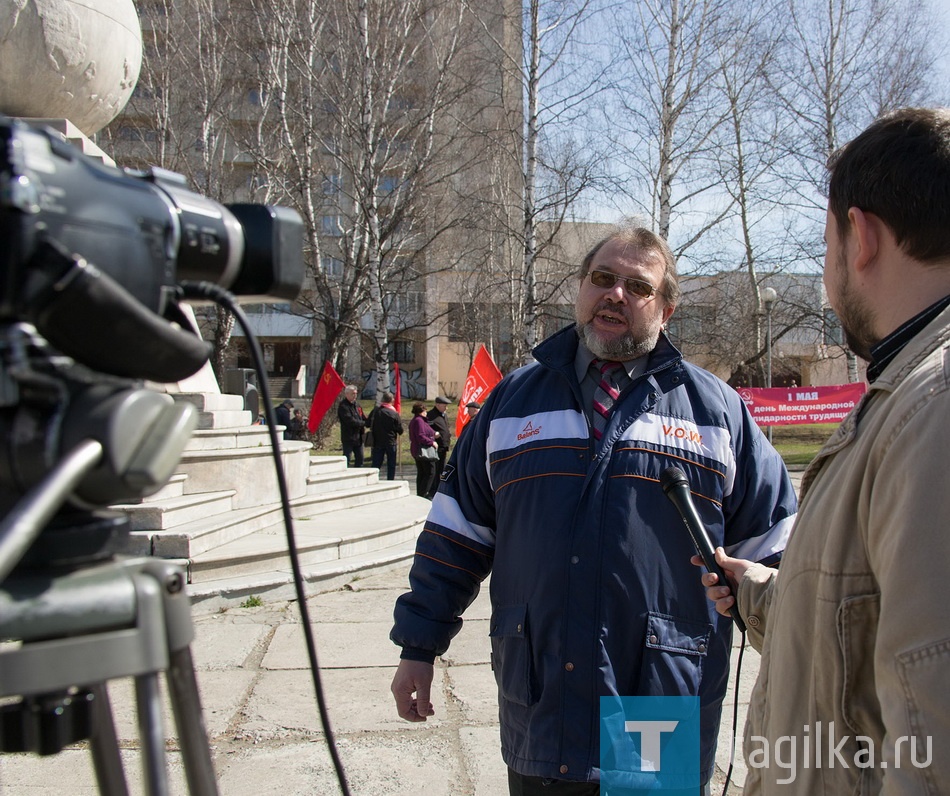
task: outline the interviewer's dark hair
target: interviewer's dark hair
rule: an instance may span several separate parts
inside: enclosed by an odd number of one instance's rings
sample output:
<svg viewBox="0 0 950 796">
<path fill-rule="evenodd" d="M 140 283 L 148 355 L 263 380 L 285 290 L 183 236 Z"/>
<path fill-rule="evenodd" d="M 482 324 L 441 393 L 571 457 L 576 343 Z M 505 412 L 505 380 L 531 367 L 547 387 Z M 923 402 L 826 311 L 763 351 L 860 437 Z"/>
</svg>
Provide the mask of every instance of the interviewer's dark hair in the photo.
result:
<svg viewBox="0 0 950 796">
<path fill-rule="evenodd" d="M 582 281 L 589 272 L 592 261 L 600 249 L 609 242 L 616 240 L 620 241 L 635 249 L 656 253 L 661 259 L 664 265 L 664 273 L 662 285 L 657 288 L 671 306 L 676 304 L 680 294 L 675 258 L 666 240 L 650 230 L 641 226 L 620 227 L 597 242 L 583 259 L 577 275 Z"/>
<path fill-rule="evenodd" d="M 841 230 L 847 229 L 849 208 L 855 207 L 878 216 L 893 232 L 898 243 L 907 255 L 924 262 L 950 257 L 950 109 L 904 108 L 883 116 L 832 155 L 828 162 L 829 176 L 828 186 L 829 208 Z"/>
</svg>

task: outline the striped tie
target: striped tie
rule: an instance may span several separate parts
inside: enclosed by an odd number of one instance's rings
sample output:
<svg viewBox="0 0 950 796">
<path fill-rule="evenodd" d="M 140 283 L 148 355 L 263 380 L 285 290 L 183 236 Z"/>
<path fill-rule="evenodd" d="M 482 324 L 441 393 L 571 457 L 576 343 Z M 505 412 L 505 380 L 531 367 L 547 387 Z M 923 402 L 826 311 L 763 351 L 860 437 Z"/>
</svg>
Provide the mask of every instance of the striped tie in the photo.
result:
<svg viewBox="0 0 950 796">
<path fill-rule="evenodd" d="M 596 385 L 594 390 L 592 407 L 593 433 L 596 440 L 600 441 L 607 424 L 612 408 L 620 393 L 619 372 L 623 370 L 620 362 L 594 359 L 591 365 L 595 372 Z"/>
</svg>

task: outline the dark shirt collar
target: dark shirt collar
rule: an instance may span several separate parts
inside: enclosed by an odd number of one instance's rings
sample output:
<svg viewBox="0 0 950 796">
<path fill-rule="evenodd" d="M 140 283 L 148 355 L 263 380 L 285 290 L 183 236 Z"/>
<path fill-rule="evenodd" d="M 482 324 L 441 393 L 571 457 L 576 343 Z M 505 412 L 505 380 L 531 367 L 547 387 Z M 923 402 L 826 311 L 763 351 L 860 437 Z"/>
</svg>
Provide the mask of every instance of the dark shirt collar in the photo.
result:
<svg viewBox="0 0 950 796">
<path fill-rule="evenodd" d="M 587 348 L 583 341 L 579 339 L 574 361 L 575 374 L 579 383 L 583 382 L 588 372 L 589 368 L 595 357 L 593 353 Z M 632 360 L 624 361 L 621 363 L 631 380 L 635 379 L 638 375 L 644 371 L 647 358 L 647 356 L 642 356 Z"/>
<path fill-rule="evenodd" d="M 908 343 L 950 304 L 950 296 L 946 296 L 909 320 L 874 346 L 870 352 L 872 359 L 867 370 L 867 377 L 869 382 L 873 382 L 879 377 L 886 367 Z"/>
</svg>

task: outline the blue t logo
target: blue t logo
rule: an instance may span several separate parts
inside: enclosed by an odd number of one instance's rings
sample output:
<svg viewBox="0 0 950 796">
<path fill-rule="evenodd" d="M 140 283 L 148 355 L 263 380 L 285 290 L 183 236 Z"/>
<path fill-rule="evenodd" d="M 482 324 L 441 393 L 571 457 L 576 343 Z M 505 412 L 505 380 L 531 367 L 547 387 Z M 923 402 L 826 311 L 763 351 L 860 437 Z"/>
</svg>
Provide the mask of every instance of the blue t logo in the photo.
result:
<svg viewBox="0 0 950 796">
<path fill-rule="evenodd" d="M 601 791 L 608 796 L 638 796 L 660 790 L 670 794 L 698 795 L 700 787 L 699 726 L 700 701 L 698 697 L 602 697 L 600 703 Z"/>
</svg>

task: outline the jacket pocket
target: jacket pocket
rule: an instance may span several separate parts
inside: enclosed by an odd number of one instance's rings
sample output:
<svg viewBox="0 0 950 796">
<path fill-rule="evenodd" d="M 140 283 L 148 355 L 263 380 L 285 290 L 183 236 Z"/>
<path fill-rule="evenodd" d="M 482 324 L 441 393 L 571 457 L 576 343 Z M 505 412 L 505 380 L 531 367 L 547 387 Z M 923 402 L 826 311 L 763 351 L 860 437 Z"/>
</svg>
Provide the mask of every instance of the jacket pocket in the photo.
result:
<svg viewBox="0 0 950 796">
<path fill-rule="evenodd" d="M 528 633 L 526 604 L 497 607 L 493 613 L 490 625 L 490 634 L 492 649 L 492 666 L 501 696 L 508 701 L 524 706 L 530 706 L 538 700 L 537 689 L 534 684 L 530 638 Z"/>
<path fill-rule="evenodd" d="M 842 658 L 843 682 L 830 684 L 840 696 L 840 706 L 843 718 L 852 733 L 877 738 L 884 738 L 880 703 L 871 684 L 875 683 L 874 658 L 877 631 L 880 615 L 880 595 L 876 593 L 848 597 L 839 603 L 837 611 L 837 632 Z"/>
<path fill-rule="evenodd" d="M 707 655 L 713 628 L 711 624 L 650 612 L 647 616 L 644 653 L 639 677 L 638 696 L 698 696 L 704 659 Z"/>
</svg>

